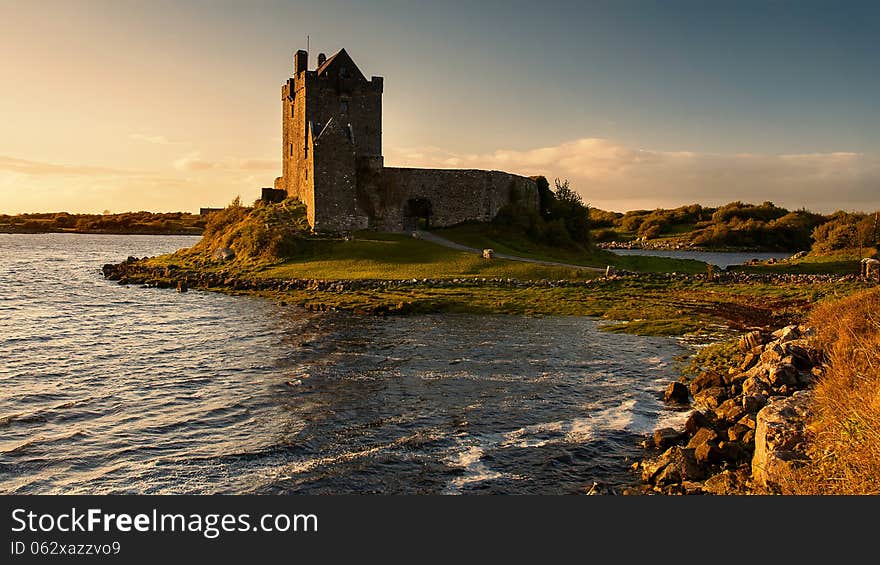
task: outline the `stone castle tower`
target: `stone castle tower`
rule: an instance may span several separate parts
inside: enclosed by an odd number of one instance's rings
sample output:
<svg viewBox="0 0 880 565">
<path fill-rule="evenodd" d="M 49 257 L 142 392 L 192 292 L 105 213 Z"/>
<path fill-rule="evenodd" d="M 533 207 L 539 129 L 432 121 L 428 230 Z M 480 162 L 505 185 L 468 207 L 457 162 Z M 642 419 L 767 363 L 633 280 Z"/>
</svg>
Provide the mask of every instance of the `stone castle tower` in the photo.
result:
<svg viewBox="0 0 880 565">
<path fill-rule="evenodd" d="M 294 56 L 294 74 L 282 87 L 282 176 L 275 180 L 275 193 L 299 198 L 307 206 L 309 223 L 315 231 L 340 232 L 367 229 L 402 231 L 428 225 L 437 227 L 452 225 L 469 220 L 490 221 L 504 205 L 514 200 L 529 206 L 538 207 L 537 186 L 532 179 L 498 171 L 396 168 L 385 167 L 382 152 L 382 109 L 383 77 L 372 76 L 368 81 L 344 48 L 329 58 L 321 53 L 315 70 L 308 70 L 308 52 L 299 49 Z"/>
</svg>

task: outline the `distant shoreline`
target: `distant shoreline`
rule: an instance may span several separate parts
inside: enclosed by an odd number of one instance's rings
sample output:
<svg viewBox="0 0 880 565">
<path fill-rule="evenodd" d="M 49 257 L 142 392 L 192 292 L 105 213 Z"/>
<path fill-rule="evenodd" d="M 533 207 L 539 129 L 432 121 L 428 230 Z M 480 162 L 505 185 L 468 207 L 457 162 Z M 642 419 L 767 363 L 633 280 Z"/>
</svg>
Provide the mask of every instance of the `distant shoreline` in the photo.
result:
<svg viewBox="0 0 880 565">
<path fill-rule="evenodd" d="M 0 228 L 0 233 L 5 234 L 25 234 L 29 235 L 38 234 L 47 234 L 60 233 L 71 234 L 94 235 L 156 235 L 179 236 L 198 236 L 202 235 L 202 230 L 179 231 L 143 230 L 73 230 L 57 229 L 51 230 L 17 229 L 4 226 Z"/>
</svg>

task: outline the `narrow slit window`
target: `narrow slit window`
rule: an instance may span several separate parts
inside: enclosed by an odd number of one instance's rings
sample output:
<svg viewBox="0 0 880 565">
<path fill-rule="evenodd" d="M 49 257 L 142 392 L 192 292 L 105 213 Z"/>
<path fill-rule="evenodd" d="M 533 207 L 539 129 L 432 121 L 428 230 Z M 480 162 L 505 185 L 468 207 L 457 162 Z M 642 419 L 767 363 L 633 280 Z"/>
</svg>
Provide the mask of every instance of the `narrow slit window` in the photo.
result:
<svg viewBox="0 0 880 565">
<path fill-rule="evenodd" d="M 349 104 L 347 100 L 343 100 L 340 105 L 340 109 L 342 113 L 347 113 L 349 109 Z"/>
</svg>

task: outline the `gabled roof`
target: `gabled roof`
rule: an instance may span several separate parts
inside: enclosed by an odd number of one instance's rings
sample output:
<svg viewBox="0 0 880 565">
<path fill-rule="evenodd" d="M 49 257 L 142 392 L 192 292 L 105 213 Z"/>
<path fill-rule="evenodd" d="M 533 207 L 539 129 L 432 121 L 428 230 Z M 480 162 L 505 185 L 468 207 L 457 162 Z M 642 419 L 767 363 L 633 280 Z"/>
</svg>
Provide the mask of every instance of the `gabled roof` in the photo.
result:
<svg viewBox="0 0 880 565">
<path fill-rule="evenodd" d="M 338 74 L 340 68 L 347 68 L 350 78 L 366 81 L 366 78 L 348 54 L 344 48 L 343 48 L 326 60 L 323 64 L 319 66 L 316 72 L 318 76 L 325 74 Z"/>
</svg>

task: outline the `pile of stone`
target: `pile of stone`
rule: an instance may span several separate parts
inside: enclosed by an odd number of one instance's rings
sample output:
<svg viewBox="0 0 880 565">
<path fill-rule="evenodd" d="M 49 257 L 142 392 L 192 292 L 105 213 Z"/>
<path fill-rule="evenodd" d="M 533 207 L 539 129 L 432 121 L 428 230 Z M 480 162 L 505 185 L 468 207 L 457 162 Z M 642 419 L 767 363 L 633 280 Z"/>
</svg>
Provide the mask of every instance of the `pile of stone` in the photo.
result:
<svg viewBox="0 0 880 565">
<path fill-rule="evenodd" d="M 693 409 L 681 430 L 670 428 L 659 429 L 643 444 L 655 454 L 634 465 L 644 483 L 639 492 L 670 494 L 733 494 L 764 493 L 777 491 L 792 467 L 805 460 L 806 424 L 810 402 L 810 386 L 823 370 L 821 355 L 810 347 L 811 328 L 791 325 L 771 333 L 756 331 L 743 335 L 738 344 L 744 360 L 723 374 L 707 371 L 690 380 L 684 379 L 670 384 L 665 391 L 664 400 L 673 403 L 692 403 Z"/>
</svg>

